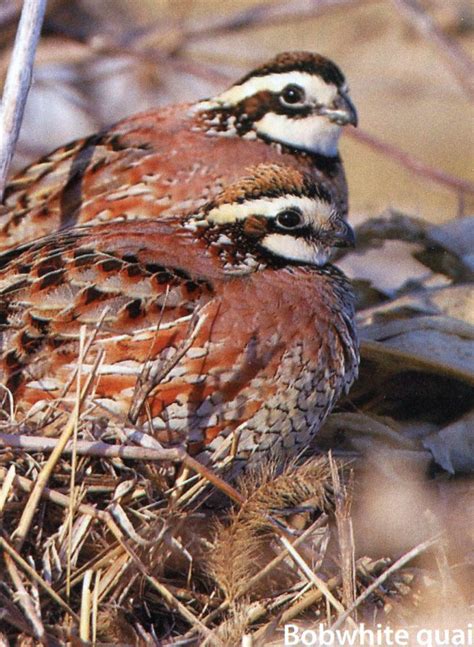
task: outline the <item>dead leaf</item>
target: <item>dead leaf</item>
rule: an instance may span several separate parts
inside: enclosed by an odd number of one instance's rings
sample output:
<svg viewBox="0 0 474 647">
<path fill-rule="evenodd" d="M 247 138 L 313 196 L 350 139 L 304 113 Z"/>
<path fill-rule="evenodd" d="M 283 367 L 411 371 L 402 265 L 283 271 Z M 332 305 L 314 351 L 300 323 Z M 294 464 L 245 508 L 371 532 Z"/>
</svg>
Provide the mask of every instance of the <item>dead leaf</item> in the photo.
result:
<svg viewBox="0 0 474 647">
<path fill-rule="evenodd" d="M 432 453 L 435 460 L 442 468 L 452 474 L 474 471 L 474 411 L 472 411 L 458 421 L 431 435 L 423 441 L 423 445 Z"/>
</svg>

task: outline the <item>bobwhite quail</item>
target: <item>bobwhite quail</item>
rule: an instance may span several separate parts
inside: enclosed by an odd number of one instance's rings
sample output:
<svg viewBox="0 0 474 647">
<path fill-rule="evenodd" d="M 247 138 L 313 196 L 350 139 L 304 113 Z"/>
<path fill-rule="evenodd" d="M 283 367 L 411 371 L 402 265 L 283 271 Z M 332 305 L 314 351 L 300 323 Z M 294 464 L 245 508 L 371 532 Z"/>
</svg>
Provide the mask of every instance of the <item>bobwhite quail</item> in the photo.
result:
<svg viewBox="0 0 474 647">
<path fill-rule="evenodd" d="M 87 376 L 100 353 L 104 354 L 97 370 L 94 400 L 97 416 L 116 415 L 143 425 L 164 445 L 184 444 L 192 454 L 224 452 L 238 439 L 236 457 L 243 458 L 269 450 L 288 452 L 305 443 L 316 432 L 342 392 L 347 390 L 357 375 L 358 359 L 352 291 L 343 273 L 327 262 L 331 248 L 353 243 L 352 229 L 336 212 L 329 193 L 294 168 L 261 164 L 194 214 L 139 221 L 128 221 L 71 229 L 0 255 L 0 381 L 12 392 L 19 420 L 55 400 L 60 407 L 71 407 L 76 394 L 67 391 L 78 360 L 80 327 L 98 328 L 81 369 Z"/>
<path fill-rule="evenodd" d="M 347 187 L 342 163 L 338 153 L 338 141 L 343 125 L 356 123 L 356 113 L 349 97 L 343 74 L 335 64 L 320 55 L 304 52 L 282 54 L 242 78 L 228 90 L 210 100 L 155 109 L 126 119 L 102 132 L 77 141 L 57 150 L 26 169 L 11 181 L 5 192 L 5 205 L 0 220 L 0 250 L 82 223 L 124 219 L 152 218 L 163 213 L 182 213 L 183 209 L 198 209 L 229 183 L 239 178 L 246 167 L 261 163 L 278 163 L 291 166 L 311 175 L 315 181 L 330 191 L 341 214 L 347 213 Z"/>
</svg>

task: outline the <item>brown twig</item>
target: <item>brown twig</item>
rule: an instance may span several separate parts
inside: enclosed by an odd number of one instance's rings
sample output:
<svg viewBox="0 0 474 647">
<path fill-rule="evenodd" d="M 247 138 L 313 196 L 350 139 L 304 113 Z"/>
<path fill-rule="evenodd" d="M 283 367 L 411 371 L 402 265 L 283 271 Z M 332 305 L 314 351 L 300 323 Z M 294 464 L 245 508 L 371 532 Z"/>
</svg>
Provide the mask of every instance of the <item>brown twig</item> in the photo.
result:
<svg viewBox="0 0 474 647">
<path fill-rule="evenodd" d="M 321 0 L 310 2 L 306 0 L 281 0 L 273 3 L 264 2 L 258 3 L 243 10 L 239 10 L 232 14 L 221 17 L 210 23 L 209 19 L 206 19 L 206 23 L 203 27 L 198 26 L 185 32 L 186 38 L 193 40 L 204 38 L 216 34 L 253 28 L 266 28 L 271 24 L 287 23 L 318 16 L 329 11 L 342 10 L 364 3 L 375 1 L 373 0 Z"/>
<path fill-rule="evenodd" d="M 70 507 L 70 499 L 68 496 L 49 488 L 44 488 L 42 492 L 42 498 L 46 499 L 66 509 Z M 99 510 L 88 504 L 79 504 L 76 509 L 83 514 L 89 515 L 95 519 L 105 520 L 107 516 L 106 512 Z M 19 476 L 15 476 L 13 479 L 13 485 L 28 493 L 32 491 L 34 487 L 34 483 L 25 477 Z M 0 467 L 0 482 L 4 481 L 7 475 L 7 469 Z"/>
<path fill-rule="evenodd" d="M 77 615 L 52 588 L 37 572 L 37 571 L 28 564 L 9 543 L 4 537 L 0 537 L 0 546 L 9 556 L 15 560 L 25 573 L 26 573 L 42 587 L 54 601 L 70 615 L 74 620 L 79 621 L 79 617 Z"/>
<path fill-rule="evenodd" d="M 438 184 L 443 185 L 457 192 L 462 193 L 474 194 L 474 183 L 464 179 L 459 178 L 429 165 L 417 158 L 393 145 L 379 139 L 379 138 L 360 129 L 348 128 L 346 131 L 348 136 L 391 158 L 407 169 Z"/>
<path fill-rule="evenodd" d="M 393 0 L 394 4 L 401 14 L 428 42 L 433 44 L 438 50 L 440 54 L 446 61 L 469 98 L 474 99 L 474 63 L 459 45 L 445 33 L 427 12 L 423 8 L 417 0 Z"/>
<path fill-rule="evenodd" d="M 112 445 L 103 442 L 83 441 L 77 441 L 76 451 L 78 455 L 95 456 L 106 458 L 120 458 L 134 460 L 140 460 L 181 462 L 200 474 L 208 481 L 225 493 L 233 500 L 238 503 L 242 503 L 243 499 L 237 491 L 198 461 L 187 454 L 184 449 L 178 447 L 169 449 L 125 446 L 119 445 Z M 23 451 L 51 452 L 55 451 L 60 440 L 43 437 L 0 433 L 0 447 L 10 447 L 25 450 Z M 69 441 L 61 449 L 61 454 L 71 454 L 73 450 L 73 444 Z"/>
<path fill-rule="evenodd" d="M 46 0 L 24 0 L 23 7 L 4 88 L 0 110 L 0 202 L 2 198 L 10 164 L 19 134 L 26 101 L 31 82 L 33 63 L 42 23 L 46 6 Z"/>
<path fill-rule="evenodd" d="M 185 619 L 202 634 L 206 636 L 210 634 L 209 629 L 184 605 L 171 593 L 166 586 L 149 573 L 145 565 L 135 551 L 128 545 L 122 532 L 113 519 L 109 518 L 107 524 L 109 528 L 124 549 L 147 581 L 161 595 L 168 605 L 178 611 L 181 615 Z"/>
<path fill-rule="evenodd" d="M 17 592 L 18 600 L 31 624 L 34 637 L 42 643 L 45 637 L 45 630 L 41 618 L 38 614 L 32 599 L 28 593 L 24 585 L 20 574 L 11 556 L 8 553 L 4 555 L 4 561 L 11 579 Z"/>
<path fill-rule="evenodd" d="M 76 450 L 78 455 L 93 456 L 104 458 L 118 458 L 134 460 L 165 461 L 182 462 L 182 454 L 176 449 L 155 449 L 122 445 L 113 445 L 100 441 L 84 441 L 78 440 Z M 48 453 L 53 451 L 58 444 L 58 439 L 39 436 L 21 435 L 0 433 L 0 448 L 8 447 L 20 449 L 26 452 L 41 452 Z M 71 454 L 73 450 L 73 444 L 70 440 L 62 450 L 62 454 Z"/>
</svg>

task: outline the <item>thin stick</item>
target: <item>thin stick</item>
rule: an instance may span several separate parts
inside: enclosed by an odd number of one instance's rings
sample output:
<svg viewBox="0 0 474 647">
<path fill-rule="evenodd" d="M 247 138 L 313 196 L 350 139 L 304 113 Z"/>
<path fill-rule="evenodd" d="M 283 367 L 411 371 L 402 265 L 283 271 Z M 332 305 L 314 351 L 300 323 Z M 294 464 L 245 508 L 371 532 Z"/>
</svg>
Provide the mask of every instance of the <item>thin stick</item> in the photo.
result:
<svg viewBox="0 0 474 647">
<path fill-rule="evenodd" d="M 0 202 L 2 199 L 9 168 L 19 134 L 27 96 L 31 83 L 33 64 L 46 6 L 46 0 L 24 0 L 22 11 L 5 83 L 0 110 Z"/>
<path fill-rule="evenodd" d="M 81 601 L 80 622 L 79 635 L 81 640 L 85 642 L 89 642 L 90 636 L 91 603 L 91 592 L 90 588 L 93 574 L 93 571 L 89 569 L 85 573 L 83 581 Z"/>
<path fill-rule="evenodd" d="M 354 610 L 366 599 L 393 573 L 401 568 L 410 561 L 432 546 L 436 544 L 440 537 L 438 534 L 437 536 L 421 543 L 401 557 L 395 562 L 365 589 L 362 594 L 358 596 L 354 603 L 341 614 L 336 621 L 330 628 L 333 631 L 342 625 Z"/>
<path fill-rule="evenodd" d="M 437 48 L 440 54 L 446 61 L 459 82 L 461 86 L 469 98 L 474 98 L 474 63 L 458 44 L 445 33 L 433 19 L 423 8 L 417 0 L 393 0 L 393 3 L 402 15 L 420 34 L 424 38 L 430 43 L 434 44 Z"/>
<path fill-rule="evenodd" d="M 107 525 L 111 531 L 150 585 L 158 591 L 163 598 L 169 605 L 180 613 L 182 617 L 186 619 L 190 625 L 194 627 L 204 635 L 206 636 L 210 635 L 210 630 L 184 605 L 174 596 L 165 585 L 160 582 L 153 576 L 148 573 L 148 570 L 134 550 L 128 545 L 122 532 L 113 519 L 109 518 Z"/>
<path fill-rule="evenodd" d="M 0 537 L 0 548 L 4 549 L 6 553 L 16 561 L 20 567 L 46 591 L 48 595 L 76 621 L 79 622 L 79 617 L 42 577 L 38 574 L 36 570 L 29 565 L 27 561 L 23 559 L 11 545 L 7 541 L 4 537 Z"/>
<path fill-rule="evenodd" d="M 18 600 L 30 622 L 33 628 L 33 634 L 35 638 L 42 643 L 45 635 L 45 630 L 41 619 L 38 615 L 32 600 L 24 585 L 19 572 L 11 556 L 8 553 L 4 555 L 4 560 L 9 574 L 17 592 Z"/>
<path fill-rule="evenodd" d="M 84 441 L 77 441 L 76 451 L 78 455 L 98 456 L 103 458 L 118 457 L 125 459 L 159 461 L 181 462 L 194 470 L 236 502 L 240 504 L 244 501 L 240 494 L 231 486 L 195 459 L 190 456 L 181 448 L 160 449 L 115 445 L 102 442 Z M 61 439 L 55 439 L 33 436 L 0 433 L 0 448 L 7 447 L 17 448 L 28 451 L 55 452 Z M 62 454 L 71 454 L 73 450 L 73 444 L 68 440 L 61 450 Z"/>
<path fill-rule="evenodd" d="M 99 354 L 94 367 L 85 385 L 81 394 L 81 398 L 77 401 L 73 411 L 51 455 L 39 474 L 31 494 L 20 519 L 18 526 L 12 536 L 14 539 L 17 550 L 20 551 L 30 527 L 44 488 L 49 479 L 54 468 L 62 453 L 63 448 L 67 443 L 72 435 L 81 406 L 85 399 L 95 376 L 96 367 L 101 360 L 101 355 Z"/>
<path fill-rule="evenodd" d="M 92 600 L 92 642 L 94 646 L 97 638 L 98 614 L 99 594 L 100 587 L 101 568 L 96 572 Z"/>
<path fill-rule="evenodd" d="M 346 128 L 346 135 L 358 141 L 396 161 L 397 163 L 418 175 L 426 178 L 438 184 L 443 185 L 457 192 L 470 194 L 474 194 L 474 183 L 457 177 L 431 166 L 426 164 L 419 159 L 393 145 L 381 140 L 375 136 L 364 131 L 359 128 Z"/>
<path fill-rule="evenodd" d="M 73 524 L 74 517 L 76 492 L 75 481 L 77 465 L 77 443 L 78 437 L 79 415 L 81 395 L 81 386 L 82 366 L 84 358 L 84 350 L 86 330 L 86 326 L 81 326 L 79 340 L 79 354 L 76 374 L 77 378 L 76 383 L 76 406 L 75 410 L 77 413 L 74 420 L 74 425 L 72 443 L 71 475 L 70 480 L 70 499 L 71 503 L 69 511 L 68 522 L 67 558 L 66 571 L 66 594 L 69 601 L 70 595 L 71 589 L 70 584 L 72 565 L 72 546 Z M 89 640 L 83 638 L 81 633 L 82 640 Z"/>
<path fill-rule="evenodd" d="M 120 458 L 143 461 L 170 461 L 176 463 L 183 463 L 202 476 L 238 504 L 243 503 L 243 498 L 236 489 L 231 486 L 194 458 L 190 456 L 181 448 L 177 447 L 170 449 L 161 448 L 157 449 L 145 447 L 129 447 L 125 445 L 109 445 L 108 443 L 78 440 L 76 448 L 77 453 L 83 456 L 99 456 L 103 458 Z M 0 448 L 7 447 L 14 447 L 25 451 L 42 452 L 55 452 L 61 439 L 0 433 Z M 61 454 L 72 454 L 72 442 L 67 442 L 61 450 Z"/>
<path fill-rule="evenodd" d="M 42 497 L 66 509 L 70 507 L 70 500 L 68 496 L 49 488 L 44 488 L 41 494 Z M 98 510 L 91 505 L 85 504 L 79 504 L 76 509 L 83 514 L 91 516 L 92 518 L 104 521 L 108 518 L 108 513 L 100 510 Z M 27 478 L 16 475 L 13 480 L 13 485 L 19 488 L 25 492 L 31 492 L 34 487 L 34 483 Z M 0 482 L 4 481 L 7 475 L 7 469 L 0 467 Z"/>
<path fill-rule="evenodd" d="M 100 441 L 88 441 L 78 440 L 76 447 L 77 454 L 85 456 L 95 456 L 103 458 L 119 458 L 133 460 L 139 460 L 181 462 L 183 458 L 181 453 L 176 448 L 168 449 L 159 449 L 121 445 L 114 445 Z M 48 453 L 54 451 L 58 444 L 59 439 L 36 436 L 0 433 L 0 448 L 12 447 L 27 452 L 37 452 Z M 72 441 L 68 441 L 61 453 L 67 455 L 72 454 L 74 447 Z"/>
<path fill-rule="evenodd" d="M 324 596 L 323 592 L 318 589 L 311 588 L 310 590 L 284 611 L 283 611 L 279 617 L 260 627 L 253 635 L 255 641 L 260 644 L 258 641 L 264 640 L 269 629 L 274 631 L 277 625 L 281 627 L 288 623 L 294 618 L 300 615 L 310 607 L 318 603 Z M 326 584 L 329 590 L 335 590 L 341 583 L 341 576 L 339 575 L 328 580 Z"/>
<path fill-rule="evenodd" d="M 314 586 L 323 593 L 325 597 L 341 615 L 344 615 L 345 610 L 342 604 L 337 600 L 329 589 L 326 583 L 314 573 L 298 552 L 295 549 L 285 536 L 280 535 L 280 540 L 296 564 Z"/>
<path fill-rule="evenodd" d="M 4 507 L 9 495 L 11 486 L 12 486 L 16 474 L 15 470 L 15 466 L 13 463 L 9 468 L 0 491 L 0 515 L 1 515 Z"/>
</svg>

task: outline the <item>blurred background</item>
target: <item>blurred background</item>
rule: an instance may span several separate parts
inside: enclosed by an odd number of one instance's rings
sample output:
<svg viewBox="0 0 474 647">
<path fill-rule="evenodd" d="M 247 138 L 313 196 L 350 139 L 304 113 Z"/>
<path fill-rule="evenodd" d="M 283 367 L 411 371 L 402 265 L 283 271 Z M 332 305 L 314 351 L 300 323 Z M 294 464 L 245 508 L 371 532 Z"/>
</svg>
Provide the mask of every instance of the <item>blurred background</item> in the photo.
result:
<svg viewBox="0 0 474 647">
<path fill-rule="evenodd" d="M 206 97 L 226 87 L 243 73 L 283 50 L 304 49 L 320 52 L 337 62 L 346 75 L 359 112 L 360 127 L 344 134 L 341 147 L 349 180 L 352 219 L 356 222 L 391 208 L 439 224 L 472 212 L 474 205 L 472 163 L 474 159 L 473 68 L 468 56 L 474 41 L 474 6 L 467 0 L 219 0 L 50 0 L 36 62 L 34 83 L 28 101 L 22 133 L 12 171 L 18 170 L 38 157 L 69 140 L 91 133 L 125 116 L 154 106 Z M 18 0 L 0 1 L 0 83 L 5 73 L 21 4 Z"/>
<path fill-rule="evenodd" d="M 70 140 L 92 133 L 126 116 L 154 106 L 207 97 L 227 87 L 240 76 L 281 51 L 295 49 L 314 50 L 334 60 L 344 71 L 360 116 L 359 129 L 345 128 L 341 144 L 349 185 L 352 222 L 357 224 L 357 247 L 337 262 L 352 279 L 357 297 L 359 331 L 363 342 L 361 376 L 347 399 L 329 419 L 309 451 L 334 448 L 344 456 L 359 457 L 353 513 L 356 555 L 395 556 L 443 530 L 443 545 L 415 571 L 423 578 L 423 596 L 419 597 L 418 581 L 413 579 L 419 626 L 463 626 L 472 615 L 474 599 L 474 455 L 472 430 L 474 423 L 474 218 L 463 217 L 474 214 L 474 113 L 474 69 L 471 57 L 474 40 L 474 5 L 468 0 L 78 0 L 50 0 L 36 61 L 34 78 L 12 172 Z M 0 84 L 5 74 L 21 6 L 20 0 L 0 0 Z M 105 585 L 104 608 L 110 599 L 120 621 L 135 602 L 128 594 L 113 598 Z M 406 626 L 411 619 L 384 594 L 383 610 L 394 625 Z M 45 535 L 40 523 L 38 550 L 42 553 Z M 370 612 L 374 622 L 379 619 L 373 603 Z M 94 551 L 102 547 L 94 534 Z M 135 601 L 143 600 L 142 584 Z"/>
</svg>

